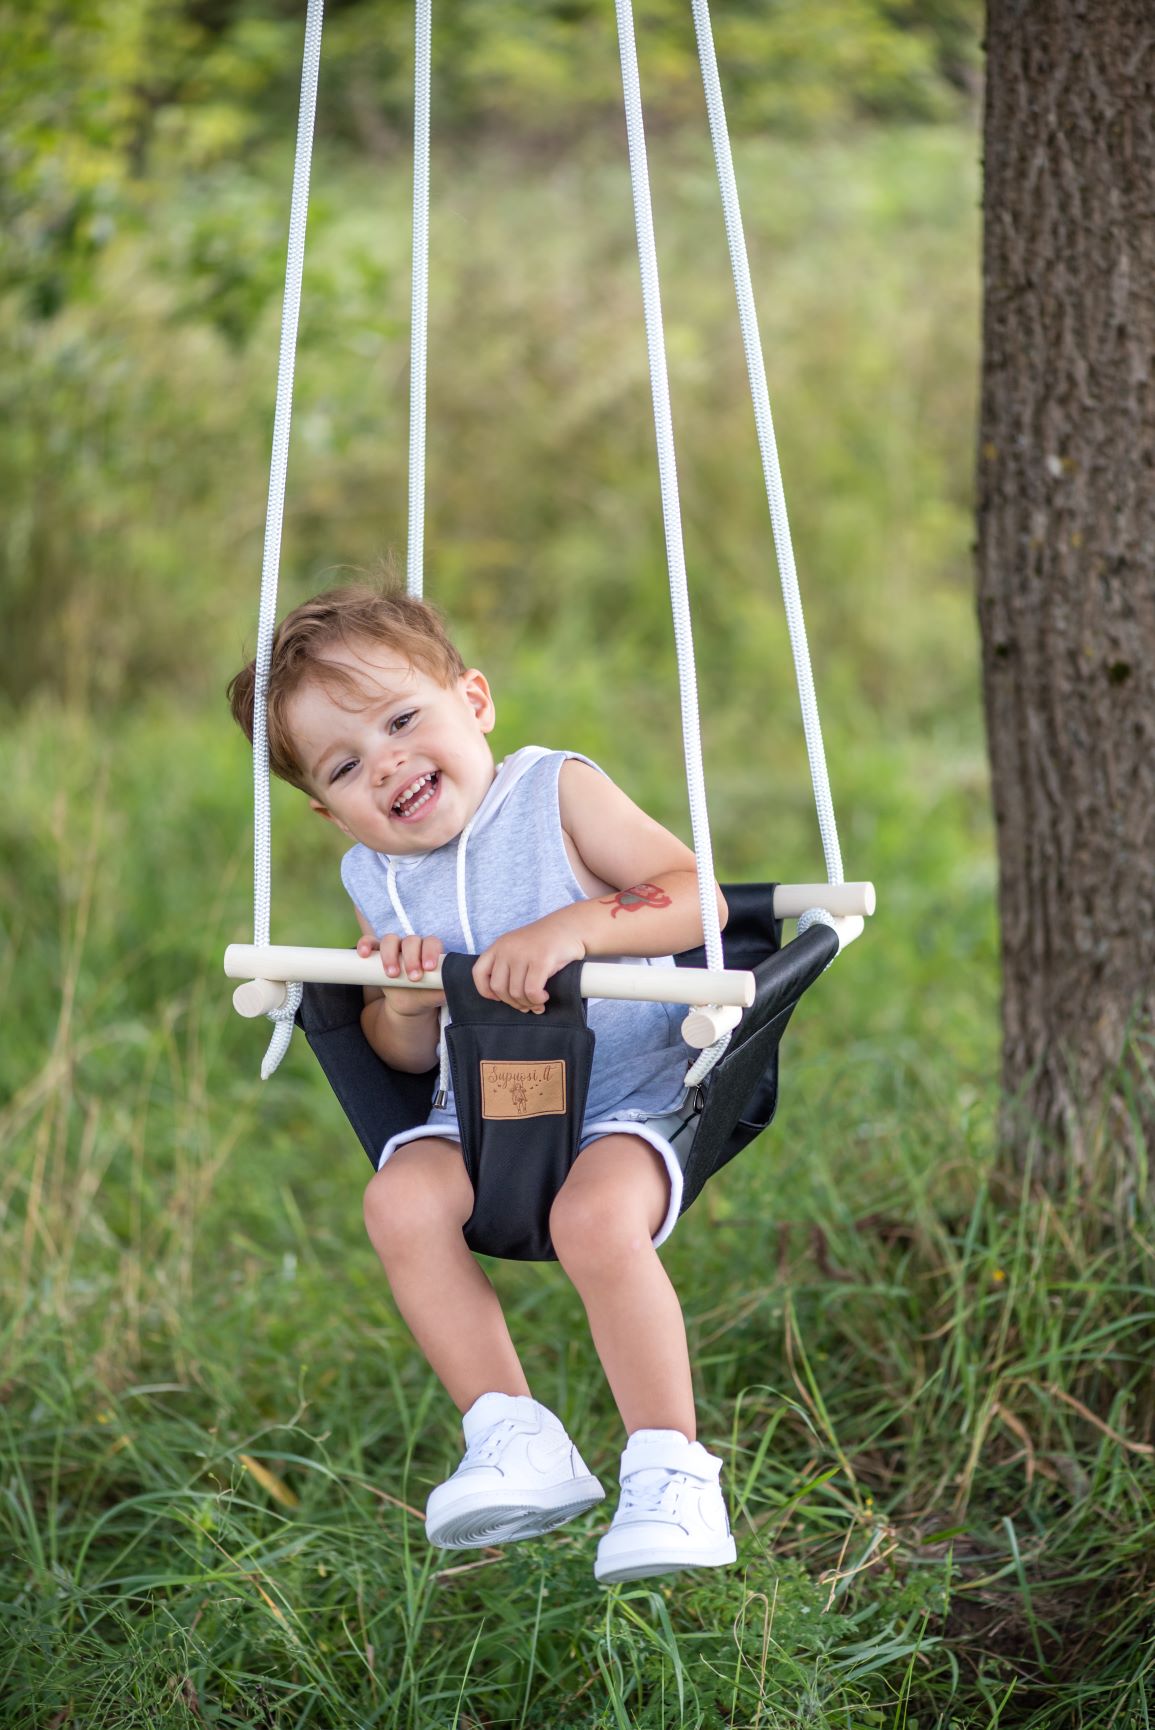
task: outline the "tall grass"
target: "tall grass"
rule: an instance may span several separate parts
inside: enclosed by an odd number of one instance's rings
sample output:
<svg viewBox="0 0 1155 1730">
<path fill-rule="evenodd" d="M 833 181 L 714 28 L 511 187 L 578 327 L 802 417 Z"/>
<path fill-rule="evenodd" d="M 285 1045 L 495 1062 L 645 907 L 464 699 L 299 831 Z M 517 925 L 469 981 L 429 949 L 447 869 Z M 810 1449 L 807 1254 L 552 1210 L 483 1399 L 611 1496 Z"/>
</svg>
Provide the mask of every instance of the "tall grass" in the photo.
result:
<svg viewBox="0 0 1155 1730">
<path fill-rule="evenodd" d="M 247 925 L 249 763 L 219 700 L 252 626 L 274 331 L 235 351 L 161 265 L 201 216 L 178 198 L 150 259 L 126 242 L 101 299 L 40 337 L 8 331 L 31 407 L 0 448 L 22 499 L 6 553 L 27 604 L 12 660 L 40 690 L 4 726 L 0 869 L 6 915 L 0 1246 L 7 1304 L 0 1375 L 0 1728 L 271 1727 L 885 1727 L 1147 1725 L 1152 1685 L 1152 1220 L 1143 1181 L 1127 1221 L 1080 1193 L 1008 1192 L 992 1158 L 997 1034 L 993 875 L 966 554 L 976 297 L 971 141 L 951 132 L 750 153 L 746 166 L 770 366 L 849 871 L 880 883 L 878 921 L 810 994 L 786 1040 L 779 1122 L 691 1210 L 664 1253 L 686 1305 L 703 1437 L 723 1455 L 740 1559 L 734 1571 L 598 1592 L 591 1570 L 597 1515 L 538 1542 L 453 1559 L 429 1551 L 419 1510 L 457 1455 L 457 1422 L 397 1319 L 358 1218 L 366 1165 L 306 1054 L 297 1048 L 269 1087 L 255 1080 L 259 1035 L 226 1012 L 218 955 Z M 671 827 L 685 827 L 642 352 L 621 171 L 591 158 L 532 182 L 524 165 L 497 157 L 443 171 L 431 447 L 430 585 L 499 690 L 499 754 L 529 739 L 586 749 Z M 674 140 L 658 193 L 721 874 L 810 877 L 817 851 L 725 276 L 707 163 Z M 404 474 L 402 190 L 320 177 L 287 546 L 290 598 L 398 539 Z M 611 1483 L 622 1437 L 574 1295 L 555 1267 L 492 1265 L 536 1392 L 562 1413 L 593 1468 Z M 278 935 L 348 942 L 332 837 L 282 788 L 274 808 Z M 33 593 L 38 572 L 64 611 L 55 650 Z M 52 440 L 89 462 L 43 465 Z"/>
<path fill-rule="evenodd" d="M 15 507 L 0 555 L 11 648 L 10 695 L 47 683 L 72 697 L 138 701 L 167 689 L 213 702 L 252 630 L 244 600 L 260 563 L 288 163 L 279 160 L 259 175 L 172 188 L 148 237 L 128 233 L 108 249 L 101 294 L 43 326 L 0 315 L 6 436 L 0 443 L 0 476 Z M 954 645 L 970 636 L 968 439 L 973 410 L 976 297 L 973 142 L 962 132 L 877 134 L 803 149 L 773 142 L 747 145 L 738 155 L 771 383 L 824 690 L 841 713 L 926 722 L 970 703 L 974 676 Z M 631 209 L 624 163 L 601 146 L 548 168 L 498 151 L 434 165 L 428 582 L 472 647 L 520 673 L 528 636 L 549 668 L 560 643 L 598 643 L 615 674 L 668 683 L 670 631 Z M 407 438 L 408 190 L 401 171 L 383 178 L 321 162 L 310 223 L 285 554 L 286 599 L 302 597 L 331 571 L 403 546 Z M 676 136 L 654 143 L 655 189 L 684 507 L 708 696 L 722 699 L 734 680 L 768 693 L 762 706 L 781 725 L 790 676 L 721 220 L 707 145 Z"/>
</svg>

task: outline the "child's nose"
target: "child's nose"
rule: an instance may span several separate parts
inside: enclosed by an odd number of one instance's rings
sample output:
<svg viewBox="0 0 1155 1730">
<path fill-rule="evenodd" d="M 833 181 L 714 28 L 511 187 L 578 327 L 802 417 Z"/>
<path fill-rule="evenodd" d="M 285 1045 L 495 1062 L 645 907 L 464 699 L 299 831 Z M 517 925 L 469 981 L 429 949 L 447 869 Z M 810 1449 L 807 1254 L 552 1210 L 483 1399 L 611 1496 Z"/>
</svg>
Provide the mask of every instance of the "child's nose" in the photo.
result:
<svg viewBox="0 0 1155 1730">
<path fill-rule="evenodd" d="M 382 783 L 397 773 L 405 760 L 401 740 L 396 741 L 382 741 L 377 751 L 374 763 L 374 775 L 376 783 Z"/>
</svg>

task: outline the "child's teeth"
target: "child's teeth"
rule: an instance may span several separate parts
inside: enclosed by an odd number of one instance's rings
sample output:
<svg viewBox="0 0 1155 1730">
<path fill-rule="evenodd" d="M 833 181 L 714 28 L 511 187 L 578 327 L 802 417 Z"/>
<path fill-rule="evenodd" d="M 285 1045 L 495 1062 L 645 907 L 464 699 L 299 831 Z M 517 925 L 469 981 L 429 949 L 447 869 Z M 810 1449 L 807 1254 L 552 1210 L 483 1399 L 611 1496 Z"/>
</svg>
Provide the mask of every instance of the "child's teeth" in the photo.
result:
<svg viewBox="0 0 1155 1730">
<path fill-rule="evenodd" d="M 394 810 L 399 813 L 408 812 L 418 808 L 432 797 L 433 791 L 432 783 L 434 778 L 433 773 L 419 778 L 395 803 Z"/>
</svg>

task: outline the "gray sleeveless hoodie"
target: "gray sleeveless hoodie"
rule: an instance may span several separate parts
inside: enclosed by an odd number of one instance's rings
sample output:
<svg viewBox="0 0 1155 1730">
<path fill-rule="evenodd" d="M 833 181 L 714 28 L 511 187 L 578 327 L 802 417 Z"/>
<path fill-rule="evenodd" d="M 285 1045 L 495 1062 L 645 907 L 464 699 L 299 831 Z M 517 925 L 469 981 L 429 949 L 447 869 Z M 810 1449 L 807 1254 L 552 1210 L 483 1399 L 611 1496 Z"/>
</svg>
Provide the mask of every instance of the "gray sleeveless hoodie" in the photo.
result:
<svg viewBox="0 0 1155 1730">
<path fill-rule="evenodd" d="M 354 903 L 376 933 L 437 935 L 448 952 L 480 953 L 500 936 L 586 897 L 572 869 L 563 840 L 558 797 L 559 769 L 568 756 L 591 762 L 578 753 L 527 746 L 504 760 L 473 819 L 455 840 L 425 854 L 386 855 L 357 844 L 342 858 L 342 880 Z M 590 999 L 587 1008 L 596 1043 L 585 1121 L 639 1121 L 676 1110 L 684 1096 L 684 1074 L 695 1055 L 680 1037 L 683 1006 Z M 434 1108 L 429 1122 L 457 1123 L 451 1092 L 446 1109 Z M 622 957 L 646 966 L 671 967 L 674 959 Z"/>
</svg>

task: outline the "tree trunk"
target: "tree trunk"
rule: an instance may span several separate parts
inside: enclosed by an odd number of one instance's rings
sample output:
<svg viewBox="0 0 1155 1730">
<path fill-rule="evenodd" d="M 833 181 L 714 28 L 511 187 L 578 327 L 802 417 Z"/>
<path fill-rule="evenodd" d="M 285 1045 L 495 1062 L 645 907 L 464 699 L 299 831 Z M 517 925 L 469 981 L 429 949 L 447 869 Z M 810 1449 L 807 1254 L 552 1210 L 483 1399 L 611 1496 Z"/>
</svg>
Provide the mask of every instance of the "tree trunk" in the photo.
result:
<svg viewBox="0 0 1155 1730">
<path fill-rule="evenodd" d="M 1029 1148 L 1044 1179 L 1066 1169 L 1071 1151 L 1090 1177 L 1138 1156 L 1138 1139 L 1155 1128 L 1151 1033 L 1155 994 L 1155 0 L 987 0 L 983 364 L 978 460 L 978 592 L 985 704 L 999 854 L 1003 1001 L 1004 1132 L 1009 1156 L 1021 1165 Z"/>
</svg>

